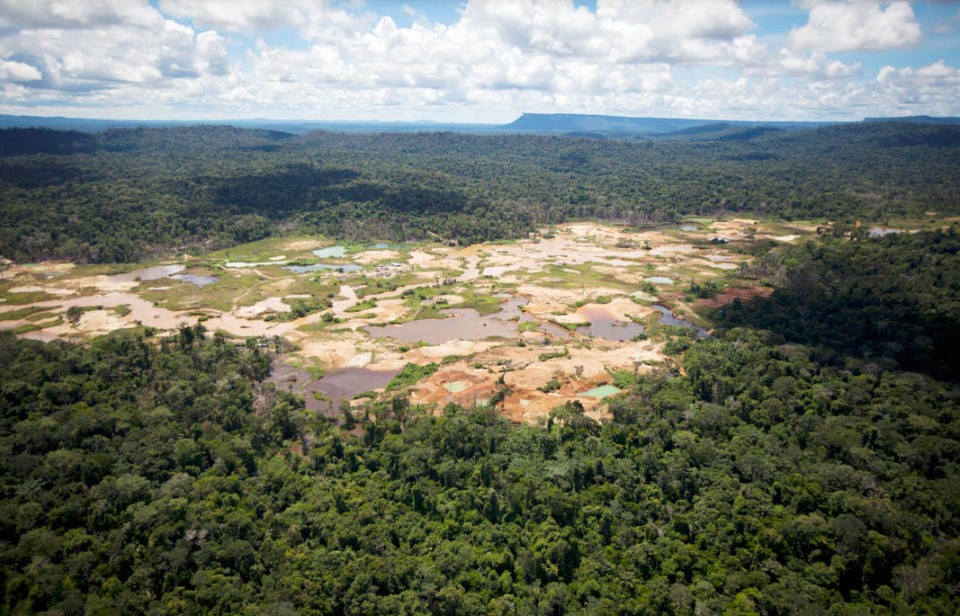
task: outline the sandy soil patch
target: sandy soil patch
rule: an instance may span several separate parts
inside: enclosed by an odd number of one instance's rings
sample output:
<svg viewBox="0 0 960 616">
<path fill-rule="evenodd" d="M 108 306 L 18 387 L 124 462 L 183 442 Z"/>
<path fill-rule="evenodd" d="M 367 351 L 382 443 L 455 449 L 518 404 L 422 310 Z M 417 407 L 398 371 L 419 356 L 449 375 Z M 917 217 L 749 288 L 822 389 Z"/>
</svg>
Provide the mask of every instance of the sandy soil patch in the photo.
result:
<svg viewBox="0 0 960 616">
<path fill-rule="evenodd" d="M 625 297 L 614 297 L 610 303 L 606 304 L 589 304 L 583 307 L 593 306 L 596 308 L 601 308 L 618 320 L 622 320 L 641 319 L 653 314 L 654 310 L 648 307 L 637 304 L 630 299 Z"/>
<path fill-rule="evenodd" d="M 85 289 L 93 289 L 98 292 L 103 293 L 109 293 L 129 291 L 141 284 L 135 281 L 121 281 L 113 280 L 111 276 L 101 275 L 96 276 L 91 276 L 81 277 L 69 280 L 59 281 L 57 284 L 63 287 L 73 289 L 79 292 Z"/>
<path fill-rule="evenodd" d="M 773 241 L 783 242 L 787 243 L 792 242 L 799 238 L 801 236 L 794 234 L 788 234 L 790 235 L 770 236 Z"/>
<path fill-rule="evenodd" d="M 376 324 L 385 324 L 390 323 L 402 317 L 405 312 L 405 308 L 403 300 L 399 299 L 386 299 L 378 301 L 376 306 L 358 313 L 344 313 L 345 322 L 339 323 L 337 327 L 355 330 L 365 326 Z M 370 314 L 374 315 L 370 317 L 359 318 L 359 315 L 366 315 Z"/>
<path fill-rule="evenodd" d="M 290 312 L 291 306 L 283 302 L 283 299 L 279 297 L 271 297 L 260 301 L 250 306 L 239 308 L 235 311 L 235 315 L 242 318 L 249 319 L 256 318 L 263 314 L 271 312 L 278 313 Z"/>
<path fill-rule="evenodd" d="M 453 355 L 468 356 L 486 351 L 502 344 L 502 342 L 486 340 L 477 341 L 459 340 L 454 340 L 438 345 L 419 347 L 412 349 L 403 354 L 404 360 L 421 365 L 433 362 L 440 362 L 443 358 Z"/>
<path fill-rule="evenodd" d="M 413 250 L 409 252 L 409 258 L 408 262 L 412 265 L 425 269 L 458 269 L 463 265 L 459 259 L 440 257 L 432 253 L 425 250 Z"/>
<path fill-rule="evenodd" d="M 126 327 L 128 323 L 114 311 L 110 310 L 91 310 L 83 313 L 77 325 L 78 329 L 89 335 L 96 335 L 112 331 Z"/>
<path fill-rule="evenodd" d="M 645 275 L 631 272 L 626 270 L 621 267 L 599 266 L 596 266 L 592 269 L 596 272 L 605 274 L 627 284 L 640 284 L 644 281 Z"/>
<path fill-rule="evenodd" d="M 19 265 L 12 265 L 0 271 L 0 279 L 12 279 L 20 275 L 34 275 L 48 277 L 54 277 L 61 276 L 71 270 L 76 266 L 72 263 L 40 263 L 38 264 L 29 266 Z"/>
<path fill-rule="evenodd" d="M 526 312 L 538 318 L 550 320 L 555 318 L 554 312 L 567 311 L 569 306 L 579 301 L 587 300 L 600 295 L 621 295 L 622 291 L 610 288 L 596 287 L 581 289 L 566 289 L 534 285 L 527 285 L 521 284 L 517 289 L 517 294 L 530 297 L 530 301 L 525 307 Z"/>
<path fill-rule="evenodd" d="M 643 251 L 652 256 L 670 256 L 683 255 L 691 253 L 695 250 L 693 246 L 689 244 L 670 244 L 657 246 L 648 251 Z"/>
<path fill-rule="evenodd" d="M 441 408 L 446 404 L 452 402 L 469 406 L 473 404 L 478 400 L 489 398 L 495 386 L 496 376 L 484 369 L 471 368 L 462 363 L 458 363 L 443 367 L 428 379 L 421 381 L 413 391 L 411 397 L 411 402 L 415 404 L 436 404 Z M 460 387 L 456 393 L 451 392 L 446 386 L 452 383 L 457 383 Z"/>
<path fill-rule="evenodd" d="M 44 287 L 32 285 L 14 287 L 8 290 L 9 293 L 22 293 L 45 292 L 52 295 L 57 295 L 61 296 L 72 295 L 76 293 L 76 291 L 72 289 L 60 287 Z"/>
<path fill-rule="evenodd" d="M 294 356 L 319 360 L 331 370 L 347 367 L 367 367 L 372 369 L 395 370 L 402 368 L 407 362 L 400 354 L 374 342 L 363 334 L 356 332 L 338 332 L 334 334 L 314 334 L 306 335 L 301 332 L 292 332 L 291 337 L 299 339 L 300 350 Z"/>
<path fill-rule="evenodd" d="M 402 256 L 400 252 L 393 250 L 373 250 L 369 251 L 365 251 L 350 255 L 351 261 L 366 265 L 383 261 L 402 261 Z"/>
<path fill-rule="evenodd" d="M 310 239 L 312 240 L 297 240 L 288 242 L 283 245 L 283 249 L 289 251 L 302 251 L 318 249 L 325 245 L 326 242 Z"/>
<path fill-rule="evenodd" d="M 358 298 L 354 289 L 348 285 L 341 285 L 338 295 L 341 299 L 332 301 L 332 307 L 334 314 L 340 317 L 346 314 L 345 311 L 358 303 Z"/>
</svg>

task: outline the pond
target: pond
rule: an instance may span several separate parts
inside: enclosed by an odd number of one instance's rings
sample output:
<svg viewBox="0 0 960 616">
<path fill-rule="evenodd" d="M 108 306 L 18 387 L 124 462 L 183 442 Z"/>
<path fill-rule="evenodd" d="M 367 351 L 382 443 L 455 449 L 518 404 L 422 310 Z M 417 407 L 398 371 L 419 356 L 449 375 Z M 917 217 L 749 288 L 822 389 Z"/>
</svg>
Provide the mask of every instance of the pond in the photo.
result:
<svg viewBox="0 0 960 616">
<path fill-rule="evenodd" d="M 464 381 L 455 381 L 444 384 L 444 386 L 447 391 L 455 394 L 460 393 L 469 388 L 470 384 Z"/>
<path fill-rule="evenodd" d="M 316 250 L 312 253 L 319 258 L 343 258 L 346 253 L 346 247 L 341 245 L 335 245 Z"/>
<path fill-rule="evenodd" d="M 601 338 L 613 341 L 629 341 L 645 331 L 641 324 L 630 321 L 620 320 L 608 310 L 602 307 L 588 307 L 578 310 L 577 315 L 587 320 L 590 324 L 576 328 L 578 333 L 594 338 Z"/>
<path fill-rule="evenodd" d="M 480 340 L 493 337 L 514 338 L 519 337 L 519 324 L 525 322 L 536 322 L 536 320 L 522 312 L 520 308 L 528 302 L 528 298 L 518 297 L 502 303 L 500 312 L 484 316 L 473 309 L 447 309 L 440 312 L 448 317 L 416 320 L 400 324 L 380 326 L 369 326 L 362 328 L 373 338 L 390 337 L 404 342 L 413 343 L 423 342 L 434 345 L 458 339 L 467 340 Z M 539 323 L 539 330 L 564 338 L 569 337 L 569 333 L 561 327 L 546 323 Z"/>
<path fill-rule="evenodd" d="M 215 276 L 210 276 L 190 274 L 177 274 L 170 276 L 170 278 L 193 284 L 198 287 L 202 288 L 218 281 L 220 279 Z"/>
<path fill-rule="evenodd" d="M 655 284 L 661 284 L 670 285 L 674 284 L 674 280 L 668 277 L 656 276 L 646 278 L 646 281 Z"/>
<path fill-rule="evenodd" d="M 612 385 L 607 385 L 599 386 L 589 390 L 579 393 L 579 396 L 596 398 L 600 399 L 621 393 L 620 389 Z"/>
<path fill-rule="evenodd" d="M 395 370 L 378 370 L 366 368 L 351 367 L 326 374 L 321 379 L 314 379 L 308 372 L 276 362 L 270 378 L 280 388 L 303 395 L 308 409 L 330 416 L 339 416 L 341 401 L 350 400 L 361 393 L 385 387 L 399 371 Z M 313 392 L 320 394 L 327 399 L 318 399 Z"/>
<path fill-rule="evenodd" d="M 683 319 L 676 317 L 667 307 L 660 304 L 653 304 L 651 307 L 662 314 L 658 322 L 664 325 L 682 327 L 694 330 L 700 338 L 707 338 L 711 337 L 705 328 L 696 326 Z"/>
</svg>

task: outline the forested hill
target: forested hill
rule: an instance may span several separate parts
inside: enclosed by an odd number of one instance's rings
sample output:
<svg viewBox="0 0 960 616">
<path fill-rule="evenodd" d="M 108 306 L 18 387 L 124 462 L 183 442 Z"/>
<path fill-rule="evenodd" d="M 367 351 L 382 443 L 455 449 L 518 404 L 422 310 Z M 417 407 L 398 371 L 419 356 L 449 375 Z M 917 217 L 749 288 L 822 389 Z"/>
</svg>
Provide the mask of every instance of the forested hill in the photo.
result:
<svg viewBox="0 0 960 616">
<path fill-rule="evenodd" d="M 0 130 L 0 256 L 20 261 L 59 259 L 93 262 L 135 261 L 176 251 L 224 247 L 292 229 L 315 231 L 346 239 L 419 239 L 438 235 L 452 241 L 471 242 L 523 235 L 537 225 L 584 217 L 630 222 L 671 220 L 679 215 L 733 212 L 789 218 L 829 217 L 844 220 L 960 213 L 960 127 L 901 123 L 869 123 L 792 131 L 748 130 L 724 131 L 668 142 L 634 142 L 527 135 L 475 135 L 451 133 L 353 134 L 318 132 L 295 136 L 283 132 L 216 126 L 116 129 L 94 134 L 33 129 Z"/>
</svg>

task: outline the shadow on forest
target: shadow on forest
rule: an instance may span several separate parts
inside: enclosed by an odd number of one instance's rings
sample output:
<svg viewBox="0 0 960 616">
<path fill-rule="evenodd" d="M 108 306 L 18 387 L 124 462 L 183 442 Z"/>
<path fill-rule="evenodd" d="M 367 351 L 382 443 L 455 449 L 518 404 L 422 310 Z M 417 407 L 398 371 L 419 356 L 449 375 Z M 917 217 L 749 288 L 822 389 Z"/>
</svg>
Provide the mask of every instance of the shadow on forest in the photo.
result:
<svg viewBox="0 0 960 616">
<path fill-rule="evenodd" d="M 743 302 L 737 301 L 715 312 L 715 320 L 722 328 L 745 327 L 772 331 L 791 341 L 818 348 L 828 357 L 857 356 L 904 369 L 922 372 L 943 380 L 957 381 L 960 377 L 960 313 L 956 309 L 955 294 L 960 287 L 960 243 L 954 230 L 948 232 L 838 244 L 824 250 L 807 248 L 799 266 L 790 273 L 788 282 L 769 297 Z"/>
<path fill-rule="evenodd" d="M 86 171 L 73 164 L 66 164 L 47 159 L 41 160 L 28 160 L 20 162 L 0 162 L 0 182 L 4 182 L 20 188 L 29 189 L 61 185 L 77 181 L 84 182 L 99 179 L 100 175 Z"/>
<path fill-rule="evenodd" d="M 255 213 L 274 218 L 284 217 L 313 205 L 318 199 L 320 189 L 348 183 L 360 176 L 357 171 L 348 169 L 320 169 L 307 165 L 295 165 L 273 173 L 255 174 L 223 179 L 215 179 L 214 204 L 234 208 L 240 213 Z"/>
<path fill-rule="evenodd" d="M 99 147 L 95 135 L 73 131 L 58 131 L 47 129 L 25 128 L 4 129 L 3 137 L 0 141 L 0 157 L 40 154 L 55 154 L 62 155 L 89 152 L 95 151 Z"/>
</svg>

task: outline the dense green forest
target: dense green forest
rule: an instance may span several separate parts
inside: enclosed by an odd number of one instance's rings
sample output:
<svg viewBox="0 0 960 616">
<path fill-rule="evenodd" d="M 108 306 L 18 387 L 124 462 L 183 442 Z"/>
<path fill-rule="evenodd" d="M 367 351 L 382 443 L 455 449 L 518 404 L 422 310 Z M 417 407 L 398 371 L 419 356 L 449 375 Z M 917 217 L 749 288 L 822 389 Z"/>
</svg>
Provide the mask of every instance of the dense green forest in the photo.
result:
<svg viewBox="0 0 960 616">
<path fill-rule="evenodd" d="M 304 412 L 303 402 L 264 383 L 270 360 L 255 342 L 237 346 L 198 327 L 159 341 L 147 331 L 117 332 L 86 347 L 0 338 L 0 409 L 0 573 L 5 613 L 456 614 L 956 614 L 960 604 L 960 388 L 896 364 L 856 345 L 890 315 L 862 308 L 859 329 L 835 341 L 826 328 L 847 329 L 852 319 L 845 313 L 802 341 L 795 310 L 771 310 L 758 330 L 741 315 L 767 305 L 744 303 L 718 338 L 696 341 L 682 356 L 646 375 L 614 374 L 627 393 L 611 402 L 612 420 L 601 424 L 587 418 L 575 403 L 556 410 L 545 426 L 511 426 L 494 411 L 448 407 L 437 417 L 410 406 L 401 393 L 358 414 L 360 437 Z M 954 302 L 907 324 L 909 336 L 920 335 L 942 315 L 956 323 L 956 230 L 874 240 L 853 238 L 781 253 L 785 279 L 795 281 L 783 294 L 807 302 L 810 321 L 839 301 L 862 301 L 885 280 L 884 297 L 893 307 L 924 308 L 928 299 L 910 300 L 918 289 L 903 283 L 907 261 L 929 253 L 922 276 L 943 280 L 932 298 Z M 918 364 L 935 372 L 944 361 L 933 342 L 932 364 Z M 860 276 L 867 261 L 878 262 L 876 275 Z"/>
<path fill-rule="evenodd" d="M 825 360 L 856 354 L 885 366 L 922 371 L 943 379 L 960 381 L 960 229 L 954 226 L 947 229 L 915 234 L 896 234 L 870 239 L 866 228 L 836 229 L 837 234 L 851 233 L 850 239 L 829 237 L 820 242 L 807 242 L 804 246 L 778 249 L 764 255 L 747 273 L 760 276 L 783 272 L 783 284 L 768 298 L 746 303 L 736 302 L 718 311 L 714 320 L 726 327 L 744 326 L 775 330 L 789 340 L 813 346 Z"/>
<path fill-rule="evenodd" d="M 904 216 L 960 214 L 960 127 L 897 123 L 871 123 L 805 130 L 696 134 L 677 141 L 600 140 L 528 135 L 474 135 L 451 133 L 344 134 L 318 131 L 296 137 L 282 132 L 218 127 L 116 129 L 97 134 L 31 129 L 0 130 L 0 256 L 24 262 L 51 258 L 85 262 L 129 262 L 174 252 L 219 248 L 293 230 L 323 233 L 340 239 L 442 239 L 464 243 L 521 236 L 542 224 L 586 217 L 626 222 L 669 221 L 681 215 L 733 212 L 784 218 L 828 217 L 848 221 Z"/>
</svg>

